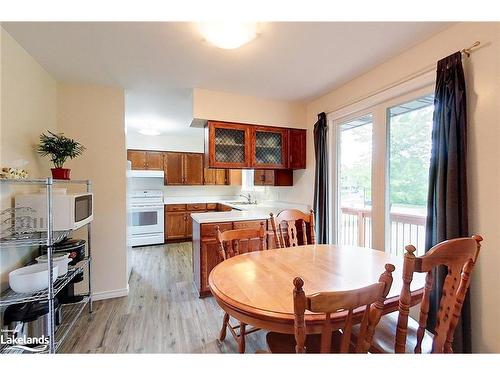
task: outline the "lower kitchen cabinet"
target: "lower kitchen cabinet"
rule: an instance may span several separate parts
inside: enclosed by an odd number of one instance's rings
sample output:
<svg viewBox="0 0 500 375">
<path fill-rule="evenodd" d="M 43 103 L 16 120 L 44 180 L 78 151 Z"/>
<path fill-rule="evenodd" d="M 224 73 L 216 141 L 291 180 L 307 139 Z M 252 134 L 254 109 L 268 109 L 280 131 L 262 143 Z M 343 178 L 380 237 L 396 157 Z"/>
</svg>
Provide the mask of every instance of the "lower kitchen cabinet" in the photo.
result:
<svg viewBox="0 0 500 375">
<path fill-rule="evenodd" d="M 201 224 L 195 221 L 193 223 L 193 268 L 194 282 L 200 297 L 205 297 L 211 294 L 208 283 L 208 278 L 210 273 L 215 266 L 221 262 L 219 254 L 219 246 L 216 237 L 216 228 L 218 227 L 223 231 L 234 229 L 255 228 L 259 228 L 262 221 L 267 231 L 268 225 L 267 220 L 253 220 L 251 221 L 225 222 Z M 254 251 L 259 251 L 259 244 L 260 240 L 257 238 L 249 241 L 242 241 L 239 249 L 240 253 L 244 253 Z M 268 247 L 267 243 L 268 235 L 266 238 L 266 248 Z"/>
<path fill-rule="evenodd" d="M 169 204 L 165 205 L 165 242 L 171 242 L 189 240 L 192 236 L 192 221 L 191 214 L 203 212 L 216 211 L 218 206 L 214 203 L 207 204 L 205 203 L 194 203 L 192 204 Z"/>
<path fill-rule="evenodd" d="M 169 240 L 173 240 L 182 239 L 186 237 L 187 233 L 186 216 L 186 212 L 169 212 L 165 211 L 165 241 Z"/>
</svg>

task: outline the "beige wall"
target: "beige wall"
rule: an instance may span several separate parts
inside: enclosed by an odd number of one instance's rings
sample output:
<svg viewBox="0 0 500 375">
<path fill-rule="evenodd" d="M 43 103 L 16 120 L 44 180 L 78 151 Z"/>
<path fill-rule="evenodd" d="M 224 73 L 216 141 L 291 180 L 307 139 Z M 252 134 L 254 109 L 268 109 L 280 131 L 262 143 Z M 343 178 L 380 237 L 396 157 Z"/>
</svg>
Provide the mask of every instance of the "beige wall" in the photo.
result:
<svg viewBox="0 0 500 375">
<path fill-rule="evenodd" d="M 67 163 L 67 167 L 72 168 L 72 179 L 84 178 L 92 179 L 95 204 L 94 220 L 92 226 L 94 270 L 94 292 L 98 298 L 123 295 L 127 293 L 126 254 L 126 161 L 124 111 L 124 90 L 99 86 L 59 83 L 58 88 L 58 126 L 60 131 L 78 140 L 87 148 L 83 156 Z"/>
<path fill-rule="evenodd" d="M 0 122 L 0 167 L 21 167 L 28 170 L 30 177 L 38 178 L 50 175 L 50 163 L 48 159 L 43 159 L 34 151 L 34 147 L 38 142 L 40 134 L 47 130 L 56 130 L 57 125 L 56 108 L 56 81 L 0 26 L 1 54 L 1 91 Z M 11 248 L 0 251 L 0 290 L 5 289 L 8 285 L 8 272 L 24 264 L 30 257 L 32 252 L 31 248 Z M 0 211 L 10 206 L 12 192 L 9 187 L 2 186 L 1 194 Z M 15 191 L 20 191 L 18 186 Z"/>
<path fill-rule="evenodd" d="M 499 189 L 500 185 L 500 112 L 500 23 L 460 23 L 440 33 L 337 89 L 309 103 L 307 107 L 307 123 L 311 128 L 316 120 L 317 112 L 331 112 L 436 63 L 439 59 L 472 44 L 476 40 L 481 41 L 481 48 L 477 49 L 464 63 L 467 78 L 468 92 L 469 138 L 469 192 L 470 232 L 483 235 L 485 239 L 478 265 L 473 275 L 472 286 L 473 351 L 478 352 L 500 352 L 500 330 L 497 320 L 500 315 L 500 295 L 496 286 L 500 285 L 500 274 L 497 269 L 500 262 L 500 238 L 498 213 L 500 209 Z M 310 195 L 308 199 L 312 199 L 312 190 L 308 190 Z"/>
<path fill-rule="evenodd" d="M 194 88 L 193 91 L 193 118 L 199 119 L 227 121 L 257 124 L 287 127 L 292 127 L 303 128 L 305 125 L 305 113 L 306 108 L 304 103 L 273 100 L 235 94 L 231 93 Z"/>
</svg>

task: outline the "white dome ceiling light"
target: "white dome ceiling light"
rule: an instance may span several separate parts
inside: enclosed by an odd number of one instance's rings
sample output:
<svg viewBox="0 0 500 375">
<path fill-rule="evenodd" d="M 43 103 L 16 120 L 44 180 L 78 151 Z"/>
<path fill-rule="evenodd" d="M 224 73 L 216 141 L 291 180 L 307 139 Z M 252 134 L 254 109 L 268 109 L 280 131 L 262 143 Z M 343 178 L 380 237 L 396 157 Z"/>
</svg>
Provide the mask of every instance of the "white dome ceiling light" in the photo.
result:
<svg viewBox="0 0 500 375">
<path fill-rule="evenodd" d="M 141 128 L 143 129 L 139 129 L 138 132 L 139 133 L 143 135 L 152 136 L 156 136 L 161 134 L 161 131 L 160 131 L 156 129 L 146 128 Z"/>
<path fill-rule="evenodd" d="M 198 24 L 198 28 L 205 39 L 216 46 L 223 49 L 236 49 L 248 43 L 257 37 L 258 33 L 258 23 L 254 22 L 204 22 Z"/>
</svg>

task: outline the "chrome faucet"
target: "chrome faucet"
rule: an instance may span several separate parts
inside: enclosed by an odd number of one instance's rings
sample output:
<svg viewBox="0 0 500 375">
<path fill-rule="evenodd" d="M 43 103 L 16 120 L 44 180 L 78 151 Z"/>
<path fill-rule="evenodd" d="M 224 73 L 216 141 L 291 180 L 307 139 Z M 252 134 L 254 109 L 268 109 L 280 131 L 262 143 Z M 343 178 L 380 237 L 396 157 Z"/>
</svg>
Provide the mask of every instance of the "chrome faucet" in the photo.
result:
<svg viewBox="0 0 500 375">
<path fill-rule="evenodd" d="M 252 204 L 251 197 L 250 192 L 248 195 L 242 194 L 239 195 L 247 199 L 248 204 Z"/>
</svg>

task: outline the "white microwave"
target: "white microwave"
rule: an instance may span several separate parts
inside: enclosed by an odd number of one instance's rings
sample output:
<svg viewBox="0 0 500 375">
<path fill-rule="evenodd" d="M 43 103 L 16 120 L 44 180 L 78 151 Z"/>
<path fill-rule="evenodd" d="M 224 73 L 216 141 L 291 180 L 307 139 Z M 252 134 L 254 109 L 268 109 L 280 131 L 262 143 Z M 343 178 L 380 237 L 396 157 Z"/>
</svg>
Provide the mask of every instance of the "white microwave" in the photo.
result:
<svg viewBox="0 0 500 375">
<path fill-rule="evenodd" d="M 69 194 L 57 194 L 52 194 L 53 230 L 57 231 L 75 230 L 85 225 L 93 220 L 93 193 Z M 36 194 L 17 195 L 15 198 L 15 208 L 28 207 L 35 211 L 28 214 L 33 218 L 32 223 L 35 231 L 43 231 L 47 230 L 47 197 L 45 193 L 40 193 Z"/>
</svg>

